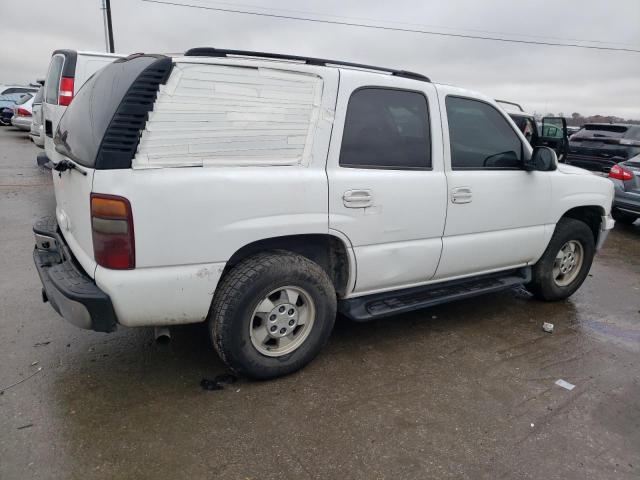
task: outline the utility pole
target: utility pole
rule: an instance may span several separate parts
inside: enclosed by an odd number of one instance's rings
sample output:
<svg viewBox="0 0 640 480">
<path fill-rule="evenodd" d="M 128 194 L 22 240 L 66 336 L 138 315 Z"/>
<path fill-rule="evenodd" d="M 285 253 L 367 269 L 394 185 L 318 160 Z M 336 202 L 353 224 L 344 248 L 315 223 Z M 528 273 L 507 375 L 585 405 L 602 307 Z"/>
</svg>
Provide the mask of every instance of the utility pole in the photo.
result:
<svg viewBox="0 0 640 480">
<path fill-rule="evenodd" d="M 103 19 L 104 23 L 105 35 L 105 42 L 106 50 L 111 53 L 114 53 L 114 45 L 112 25 L 111 12 L 110 0 L 102 0 Z"/>
</svg>

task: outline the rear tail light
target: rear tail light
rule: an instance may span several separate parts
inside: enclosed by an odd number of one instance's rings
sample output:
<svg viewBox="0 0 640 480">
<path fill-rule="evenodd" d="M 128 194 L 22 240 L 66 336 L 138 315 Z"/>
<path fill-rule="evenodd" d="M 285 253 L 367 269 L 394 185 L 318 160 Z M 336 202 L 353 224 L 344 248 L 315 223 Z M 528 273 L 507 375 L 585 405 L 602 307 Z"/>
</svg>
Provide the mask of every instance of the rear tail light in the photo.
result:
<svg viewBox="0 0 640 480">
<path fill-rule="evenodd" d="M 113 195 L 91 194 L 91 215 L 94 255 L 95 261 L 103 267 L 111 269 L 135 269 L 135 241 L 131 205 L 126 198 Z"/>
<path fill-rule="evenodd" d="M 74 94 L 74 78 L 68 77 L 61 77 L 60 84 L 58 96 L 58 101 L 59 105 L 64 106 L 68 106 L 71 102 L 73 98 Z"/>
<path fill-rule="evenodd" d="M 609 177 L 612 178 L 624 181 L 631 180 L 634 176 L 632 172 L 619 165 L 614 165 L 610 170 Z"/>
<path fill-rule="evenodd" d="M 640 146 L 640 141 L 636 140 L 628 139 L 624 139 L 624 138 L 619 140 L 619 144 L 621 145 L 630 146 Z"/>
<path fill-rule="evenodd" d="M 25 109 L 21 107 L 17 109 L 16 114 L 16 115 L 21 116 L 32 116 L 32 113 Z"/>
</svg>

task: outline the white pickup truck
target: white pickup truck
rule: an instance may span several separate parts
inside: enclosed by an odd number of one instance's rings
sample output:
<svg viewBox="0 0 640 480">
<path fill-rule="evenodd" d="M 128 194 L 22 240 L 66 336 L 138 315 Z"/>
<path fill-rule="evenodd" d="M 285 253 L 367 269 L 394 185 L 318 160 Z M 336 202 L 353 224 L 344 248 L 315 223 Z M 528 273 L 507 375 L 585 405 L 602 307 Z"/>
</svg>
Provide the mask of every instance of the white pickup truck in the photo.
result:
<svg viewBox="0 0 640 480">
<path fill-rule="evenodd" d="M 420 74 L 336 61 L 251 52 L 201 48 L 177 57 L 138 54 L 113 62 L 87 81 L 66 111 L 54 136 L 60 158 L 53 170 L 57 216 L 36 223 L 34 259 L 43 284 L 43 296 L 65 319 L 83 328 L 109 332 L 118 326 L 163 326 L 207 321 L 214 347 L 231 370 L 261 380 L 293 372 L 310 362 L 329 338 L 337 312 L 360 322 L 522 284 L 543 300 L 562 300 L 574 293 L 587 276 L 595 253 L 614 224 L 610 214 L 613 192 L 612 182 L 580 169 L 559 164 L 549 147 L 531 147 L 509 116 L 491 99 L 466 89 L 433 83 Z"/>
</svg>

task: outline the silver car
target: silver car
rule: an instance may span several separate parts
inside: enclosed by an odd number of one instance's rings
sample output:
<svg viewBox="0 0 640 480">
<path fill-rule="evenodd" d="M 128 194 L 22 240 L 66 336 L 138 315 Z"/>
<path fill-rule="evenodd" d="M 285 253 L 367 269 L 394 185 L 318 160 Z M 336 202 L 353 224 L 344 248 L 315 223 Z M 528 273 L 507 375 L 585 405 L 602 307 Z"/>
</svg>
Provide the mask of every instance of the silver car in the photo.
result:
<svg viewBox="0 0 640 480">
<path fill-rule="evenodd" d="M 30 136 L 35 145 L 44 149 L 44 129 L 42 117 L 42 103 L 44 87 L 40 87 L 33 100 L 32 111 L 32 120 L 30 132 Z"/>
<path fill-rule="evenodd" d="M 11 124 L 18 129 L 25 131 L 31 131 L 32 115 L 32 108 L 34 97 L 32 94 L 25 94 L 15 105 L 13 108 L 13 116 L 11 119 Z"/>
</svg>

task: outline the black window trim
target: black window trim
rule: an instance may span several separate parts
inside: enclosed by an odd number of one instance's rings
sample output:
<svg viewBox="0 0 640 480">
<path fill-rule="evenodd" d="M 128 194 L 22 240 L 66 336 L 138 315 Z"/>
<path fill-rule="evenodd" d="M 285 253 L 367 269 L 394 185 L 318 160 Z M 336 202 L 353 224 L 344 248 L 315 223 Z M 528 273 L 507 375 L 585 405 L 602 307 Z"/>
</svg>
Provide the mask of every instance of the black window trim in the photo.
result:
<svg viewBox="0 0 640 480">
<path fill-rule="evenodd" d="M 340 152 L 338 158 L 338 168 L 377 170 L 423 171 L 433 171 L 433 160 L 432 156 L 433 150 L 432 137 L 433 137 L 430 107 L 428 98 L 424 92 L 420 90 L 402 88 L 385 86 L 371 85 L 359 86 L 351 92 L 347 101 L 345 112 L 345 120 L 342 132 L 342 137 L 344 137 L 344 132 L 349 104 L 354 94 L 362 90 L 369 89 L 398 91 L 419 94 L 424 97 L 427 109 L 427 121 L 429 129 L 429 155 L 430 165 L 427 167 L 412 167 L 390 166 L 368 165 L 341 165 L 340 160 L 342 149 L 342 142 L 343 138 L 341 138 Z"/>
<path fill-rule="evenodd" d="M 449 117 L 447 111 L 447 131 L 449 135 L 449 166 L 452 171 L 525 171 L 524 166 L 528 152 L 525 148 L 521 138 L 508 121 L 506 122 L 518 138 L 520 142 L 522 167 L 484 167 L 480 168 L 472 167 L 454 167 L 453 164 L 451 152 L 451 142 L 449 124 Z M 475 97 L 451 94 L 447 94 L 445 97 L 445 112 L 446 110 L 446 100 L 450 97 L 475 101 L 485 104 L 492 108 L 506 120 L 505 115 L 496 106 L 485 100 Z"/>
</svg>

